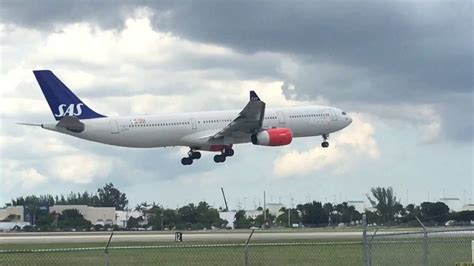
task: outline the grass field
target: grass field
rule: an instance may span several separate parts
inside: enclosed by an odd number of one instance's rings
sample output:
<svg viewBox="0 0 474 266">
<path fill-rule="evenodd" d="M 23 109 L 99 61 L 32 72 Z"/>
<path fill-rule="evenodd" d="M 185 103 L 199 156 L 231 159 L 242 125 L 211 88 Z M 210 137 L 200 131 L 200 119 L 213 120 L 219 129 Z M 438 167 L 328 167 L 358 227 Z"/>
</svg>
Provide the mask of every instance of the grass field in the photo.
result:
<svg viewBox="0 0 474 266">
<path fill-rule="evenodd" d="M 192 265 L 243 265 L 245 255 L 245 247 L 241 244 L 194 245 L 179 245 L 153 246 L 142 247 L 138 246 L 128 247 L 121 245 L 116 245 L 109 250 L 109 257 L 111 265 Z M 271 243 L 267 245 L 260 243 L 250 246 L 248 253 L 249 263 L 253 265 L 315 265 L 315 261 L 320 265 L 332 265 L 339 263 L 345 265 L 362 264 L 362 244 L 357 242 L 341 242 L 329 244 L 313 243 L 300 244 L 290 243 Z M 74 251 L 62 249 L 56 251 L 16 252 L 0 254 L 0 265 L 104 265 L 104 248 L 94 249 L 85 244 L 79 244 L 82 248 L 75 244 Z"/>
<path fill-rule="evenodd" d="M 243 243 L 210 243 L 206 242 L 198 243 L 184 243 L 116 242 L 111 244 L 108 256 L 110 265 L 244 265 L 245 249 Z M 363 245 L 361 241 L 350 239 L 342 239 L 335 241 L 321 239 L 316 241 L 309 242 L 295 241 L 264 243 L 256 241 L 251 244 L 248 250 L 248 259 L 249 265 L 363 265 Z M 423 250 L 428 249 L 428 265 L 453 265 L 458 262 L 466 262 L 471 260 L 471 242 L 473 238 L 434 238 L 429 240 L 429 245 L 424 246 L 422 239 L 408 238 L 399 239 L 383 238 L 373 242 L 370 249 L 370 257 L 373 265 L 423 265 Z M 70 244 L 16 244 L 0 245 L 0 265 L 104 265 L 106 259 L 104 253 L 104 246 L 97 243 L 72 243 Z M 6 250 L 17 250 L 10 252 L 3 252 Z"/>
</svg>

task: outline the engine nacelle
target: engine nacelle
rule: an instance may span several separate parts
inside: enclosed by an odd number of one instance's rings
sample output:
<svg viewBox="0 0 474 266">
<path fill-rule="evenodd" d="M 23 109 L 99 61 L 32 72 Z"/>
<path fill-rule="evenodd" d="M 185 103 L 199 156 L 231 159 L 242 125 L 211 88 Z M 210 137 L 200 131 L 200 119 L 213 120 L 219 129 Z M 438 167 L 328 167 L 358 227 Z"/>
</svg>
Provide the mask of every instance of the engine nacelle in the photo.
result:
<svg viewBox="0 0 474 266">
<path fill-rule="evenodd" d="M 252 135 L 251 140 L 254 145 L 273 146 L 281 146 L 290 144 L 292 140 L 292 133 L 290 129 L 286 128 L 273 128 L 265 130 L 264 130 Z"/>
</svg>

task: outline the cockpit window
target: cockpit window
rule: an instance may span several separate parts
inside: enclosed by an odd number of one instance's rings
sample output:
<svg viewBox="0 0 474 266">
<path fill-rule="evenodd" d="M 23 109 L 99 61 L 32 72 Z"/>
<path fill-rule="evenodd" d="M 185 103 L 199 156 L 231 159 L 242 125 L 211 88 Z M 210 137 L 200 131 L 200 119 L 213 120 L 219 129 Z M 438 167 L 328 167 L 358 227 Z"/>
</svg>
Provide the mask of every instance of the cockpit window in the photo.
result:
<svg viewBox="0 0 474 266">
<path fill-rule="evenodd" d="M 342 115 L 346 115 L 346 112 L 342 112 Z"/>
</svg>

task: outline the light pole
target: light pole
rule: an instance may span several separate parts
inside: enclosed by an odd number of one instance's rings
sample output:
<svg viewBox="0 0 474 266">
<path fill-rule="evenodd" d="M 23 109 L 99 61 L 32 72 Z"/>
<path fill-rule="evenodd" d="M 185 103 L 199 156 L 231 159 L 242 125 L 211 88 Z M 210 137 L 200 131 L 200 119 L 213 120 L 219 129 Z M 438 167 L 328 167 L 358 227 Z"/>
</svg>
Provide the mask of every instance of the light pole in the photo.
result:
<svg viewBox="0 0 474 266">
<path fill-rule="evenodd" d="M 290 210 L 292 209 L 288 208 L 288 227 L 291 228 L 291 215 Z"/>
</svg>

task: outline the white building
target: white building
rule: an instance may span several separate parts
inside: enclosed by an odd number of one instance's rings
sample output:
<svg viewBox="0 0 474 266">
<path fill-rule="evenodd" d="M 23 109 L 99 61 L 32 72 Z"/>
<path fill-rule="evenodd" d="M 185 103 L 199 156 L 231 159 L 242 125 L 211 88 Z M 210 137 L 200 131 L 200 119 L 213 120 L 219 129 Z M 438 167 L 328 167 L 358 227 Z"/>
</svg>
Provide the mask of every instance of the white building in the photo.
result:
<svg viewBox="0 0 474 266">
<path fill-rule="evenodd" d="M 23 222 L 24 220 L 24 207 L 22 206 L 8 206 L 5 208 L 0 208 L 0 221 L 7 219 L 9 217 L 14 217 L 13 222 Z"/>
<path fill-rule="evenodd" d="M 93 207 L 85 205 L 55 205 L 50 207 L 49 211 L 51 213 L 55 212 L 60 214 L 63 211 L 67 209 L 76 209 L 83 215 L 85 219 L 91 222 L 92 224 L 109 225 L 117 224 L 116 219 L 116 212 L 114 207 Z"/>
</svg>

